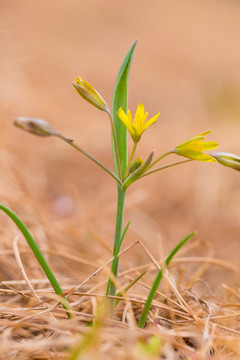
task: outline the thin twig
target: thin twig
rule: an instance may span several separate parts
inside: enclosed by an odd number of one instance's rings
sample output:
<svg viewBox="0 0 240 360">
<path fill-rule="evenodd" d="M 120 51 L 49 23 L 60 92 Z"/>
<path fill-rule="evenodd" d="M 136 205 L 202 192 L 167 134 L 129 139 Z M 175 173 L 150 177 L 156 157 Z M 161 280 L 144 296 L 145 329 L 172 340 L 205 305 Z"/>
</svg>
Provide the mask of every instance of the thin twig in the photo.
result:
<svg viewBox="0 0 240 360">
<path fill-rule="evenodd" d="M 13 249 L 16 260 L 19 266 L 21 272 L 24 278 L 27 285 L 30 289 L 32 293 L 39 303 L 41 300 L 38 295 L 35 291 L 27 275 L 22 262 L 21 259 L 18 248 L 18 241 L 20 237 L 21 236 L 17 235 L 14 240 L 13 243 Z"/>
</svg>

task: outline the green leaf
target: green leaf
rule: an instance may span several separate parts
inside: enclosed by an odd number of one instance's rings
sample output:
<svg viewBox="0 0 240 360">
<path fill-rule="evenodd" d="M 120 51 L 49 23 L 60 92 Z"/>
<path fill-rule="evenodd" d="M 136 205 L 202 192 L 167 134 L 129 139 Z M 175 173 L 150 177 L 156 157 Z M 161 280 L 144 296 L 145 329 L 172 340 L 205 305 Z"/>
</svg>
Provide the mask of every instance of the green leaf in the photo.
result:
<svg viewBox="0 0 240 360">
<path fill-rule="evenodd" d="M 117 111 L 121 106 L 125 112 L 127 112 L 128 104 L 128 79 L 135 47 L 138 40 L 135 40 L 129 50 L 123 62 L 118 74 L 113 93 L 112 102 L 112 114 L 114 126 L 116 134 L 117 145 L 119 154 L 121 170 L 122 174 L 124 174 L 127 166 L 127 130 L 124 124 L 120 120 L 117 115 Z M 114 146 L 113 149 L 113 155 L 114 159 L 115 169 L 117 172 L 116 157 Z"/>
<path fill-rule="evenodd" d="M 4 211 L 13 221 L 22 233 L 32 250 L 39 263 L 49 280 L 56 294 L 62 296 L 62 304 L 65 309 L 70 309 L 70 305 L 65 297 L 63 297 L 63 292 L 56 278 L 44 257 L 36 242 L 30 233 L 26 226 L 14 212 L 5 206 L 1 204 L 0 205 L 0 209 Z M 72 316 L 68 313 L 67 312 L 68 318 Z"/>
</svg>

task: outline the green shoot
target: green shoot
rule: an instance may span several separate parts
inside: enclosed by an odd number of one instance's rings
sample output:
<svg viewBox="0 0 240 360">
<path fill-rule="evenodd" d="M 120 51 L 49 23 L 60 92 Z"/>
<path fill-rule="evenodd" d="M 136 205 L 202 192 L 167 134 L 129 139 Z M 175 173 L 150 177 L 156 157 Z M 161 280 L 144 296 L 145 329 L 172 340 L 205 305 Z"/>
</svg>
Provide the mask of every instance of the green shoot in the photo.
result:
<svg viewBox="0 0 240 360">
<path fill-rule="evenodd" d="M 1 204 L 0 205 L 0 209 L 8 215 L 13 221 L 22 233 L 33 252 L 41 267 L 45 273 L 51 284 L 56 294 L 60 296 L 60 300 L 62 304 L 65 309 L 70 309 L 70 306 L 66 298 L 64 297 L 62 288 L 60 286 L 56 278 L 48 264 L 36 242 L 29 231 L 26 226 L 18 216 L 11 210 L 5 206 Z M 71 314 L 67 312 L 67 315 L 70 319 L 71 315 Z M 64 301 L 61 301 L 61 297 L 62 299 Z"/>
</svg>

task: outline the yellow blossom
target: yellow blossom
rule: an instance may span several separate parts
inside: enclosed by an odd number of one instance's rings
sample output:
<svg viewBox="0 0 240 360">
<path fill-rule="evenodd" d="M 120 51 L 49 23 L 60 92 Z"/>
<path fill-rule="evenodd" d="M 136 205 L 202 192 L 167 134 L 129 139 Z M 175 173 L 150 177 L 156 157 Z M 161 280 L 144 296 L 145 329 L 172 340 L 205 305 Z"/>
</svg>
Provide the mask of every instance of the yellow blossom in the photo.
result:
<svg viewBox="0 0 240 360">
<path fill-rule="evenodd" d="M 160 114 L 160 112 L 152 118 L 147 121 L 146 120 L 148 115 L 147 111 L 146 114 L 144 108 L 143 104 L 139 104 L 137 108 L 137 110 L 133 120 L 131 114 L 130 110 L 128 110 L 127 115 L 122 108 L 123 107 L 120 107 L 117 113 L 117 114 L 119 118 L 127 128 L 132 138 L 135 143 L 139 142 L 140 139 L 143 132 L 151 125 L 156 122 L 156 121 Z"/>
<path fill-rule="evenodd" d="M 194 160 L 210 162 L 216 162 L 215 158 L 210 155 L 203 153 L 205 152 L 202 151 L 215 149 L 218 145 L 219 144 L 215 141 L 204 141 L 205 139 L 205 135 L 209 134 L 212 130 L 209 130 L 205 132 L 188 140 L 181 144 L 176 147 L 172 152 L 173 152 L 181 156 L 183 156 L 191 159 Z"/>
<path fill-rule="evenodd" d="M 87 101 L 99 109 L 103 111 L 109 112 L 109 109 L 107 104 L 100 94 L 93 88 L 91 84 L 84 80 L 79 76 L 74 79 L 73 84 L 74 87 L 79 94 Z"/>
</svg>

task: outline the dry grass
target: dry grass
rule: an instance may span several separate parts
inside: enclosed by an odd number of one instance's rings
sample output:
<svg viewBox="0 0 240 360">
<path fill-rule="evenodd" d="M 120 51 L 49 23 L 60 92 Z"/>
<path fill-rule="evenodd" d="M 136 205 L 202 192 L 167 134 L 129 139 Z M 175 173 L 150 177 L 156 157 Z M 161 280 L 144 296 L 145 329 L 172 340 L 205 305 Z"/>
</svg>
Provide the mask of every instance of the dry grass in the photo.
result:
<svg viewBox="0 0 240 360">
<path fill-rule="evenodd" d="M 116 309 L 113 321 L 102 315 L 97 315 L 98 305 L 102 303 L 111 261 L 110 247 L 94 229 L 90 229 L 95 242 L 95 248 L 79 249 L 78 241 L 79 231 L 76 227 L 76 218 L 48 223 L 42 220 L 44 210 L 32 200 L 24 181 L 16 169 L 10 166 L 15 184 L 15 208 L 21 208 L 21 203 L 25 197 L 25 209 L 22 215 L 46 255 L 71 303 L 73 318 L 69 320 L 41 271 L 24 239 L 20 239 L 13 224 L 3 216 L 0 217 L 2 246 L 0 251 L 1 265 L 1 280 L 0 293 L 1 359 L 13 358 L 28 359 L 189 359 L 238 359 L 240 355 L 240 332 L 239 328 L 240 310 L 240 294 L 236 286 L 239 278 L 239 268 L 229 262 L 215 258 L 209 245 L 196 240 L 187 245 L 174 260 L 165 275 L 150 312 L 145 330 L 138 329 L 137 322 L 158 267 L 164 257 L 163 250 L 159 261 L 139 239 L 126 246 L 121 253 L 121 268 L 118 287 L 123 288 L 143 271 L 148 270 L 144 276 L 121 300 Z M 221 273 L 230 273 L 232 278 L 231 284 L 223 284 L 221 295 L 213 293 L 204 275 L 214 267 L 220 269 L 216 282 L 222 282 Z M 132 251 L 139 253 L 146 253 L 145 264 L 133 264 L 126 255 Z M 160 341 L 152 352 L 146 346 L 155 335 Z M 193 256 L 194 250 L 204 247 L 205 255 Z M 103 254 L 96 262 L 96 249 Z M 98 326 L 89 327 L 85 325 L 97 321 Z M 158 245 L 162 249 L 163 245 L 159 236 Z M 79 355 L 73 355 L 74 348 Z M 65 235 L 60 240 L 60 233 Z M 31 214 L 30 218 L 25 214 Z"/>
<path fill-rule="evenodd" d="M 142 330 L 138 329 L 136 323 L 142 309 L 146 295 L 146 291 L 151 285 L 150 280 L 142 279 L 139 283 L 137 292 L 133 290 L 123 298 L 116 309 L 114 320 L 103 320 L 93 342 L 90 342 L 79 358 L 88 359 L 94 358 L 99 359 L 146 359 L 151 358 L 174 359 L 237 359 L 240 354 L 240 334 L 239 327 L 240 307 L 239 294 L 237 290 L 226 286 L 226 294 L 224 298 L 212 296 L 198 296 L 192 289 L 196 282 L 196 274 L 186 276 L 191 286 L 186 287 L 181 279 L 187 270 L 186 262 L 200 263 L 198 274 L 205 271 L 206 266 L 218 265 L 238 276 L 239 270 L 229 263 L 212 258 L 184 258 L 178 257 L 170 270 L 165 275 L 164 282 L 155 300 L 150 312 L 146 329 Z M 1 281 L 1 303 L 0 308 L 1 320 L 1 358 L 42 359 L 68 359 L 72 348 L 78 341 L 84 344 L 83 340 L 93 329 L 85 326 L 90 321 L 94 321 L 97 303 L 104 297 L 103 286 L 105 276 L 100 275 L 104 268 L 102 266 L 80 283 L 72 278 L 69 271 L 69 278 L 59 278 L 66 294 L 71 294 L 69 298 L 71 302 L 73 318 L 67 320 L 65 312 L 59 305 L 55 296 L 46 281 L 41 278 L 32 278 L 27 281 L 19 280 Z M 19 248 L 11 251 L 10 246 L 6 255 L 6 250 L 0 252 L 5 264 L 8 260 L 8 272 L 22 272 L 24 268 L 31 275 L 31 255 L 28 250 Z M 152 356 L 148 353 L 140 350 L 140 343 L 147 343 L 153 334 L 162 339 L 162 344 L 159 348 L 158 356 Z M 139 268 L 122 271 L 120 275 L 120 282 L 125 284 L 139 273 Z M 20 266 L 19 261 L 21 256 L 27 256 L 29 261 Z M 143 267 L 151 272 L 154 266 L 150 263 Z M 19 262 L 17 267 L 13 260 L 13 256 Z M 73 259 L 81 264 L 81 259 Z M 57 258 L 62 255 L 52 254 Z M 66 267 L 62 270 L 66 274 Z"/>
</svg>

